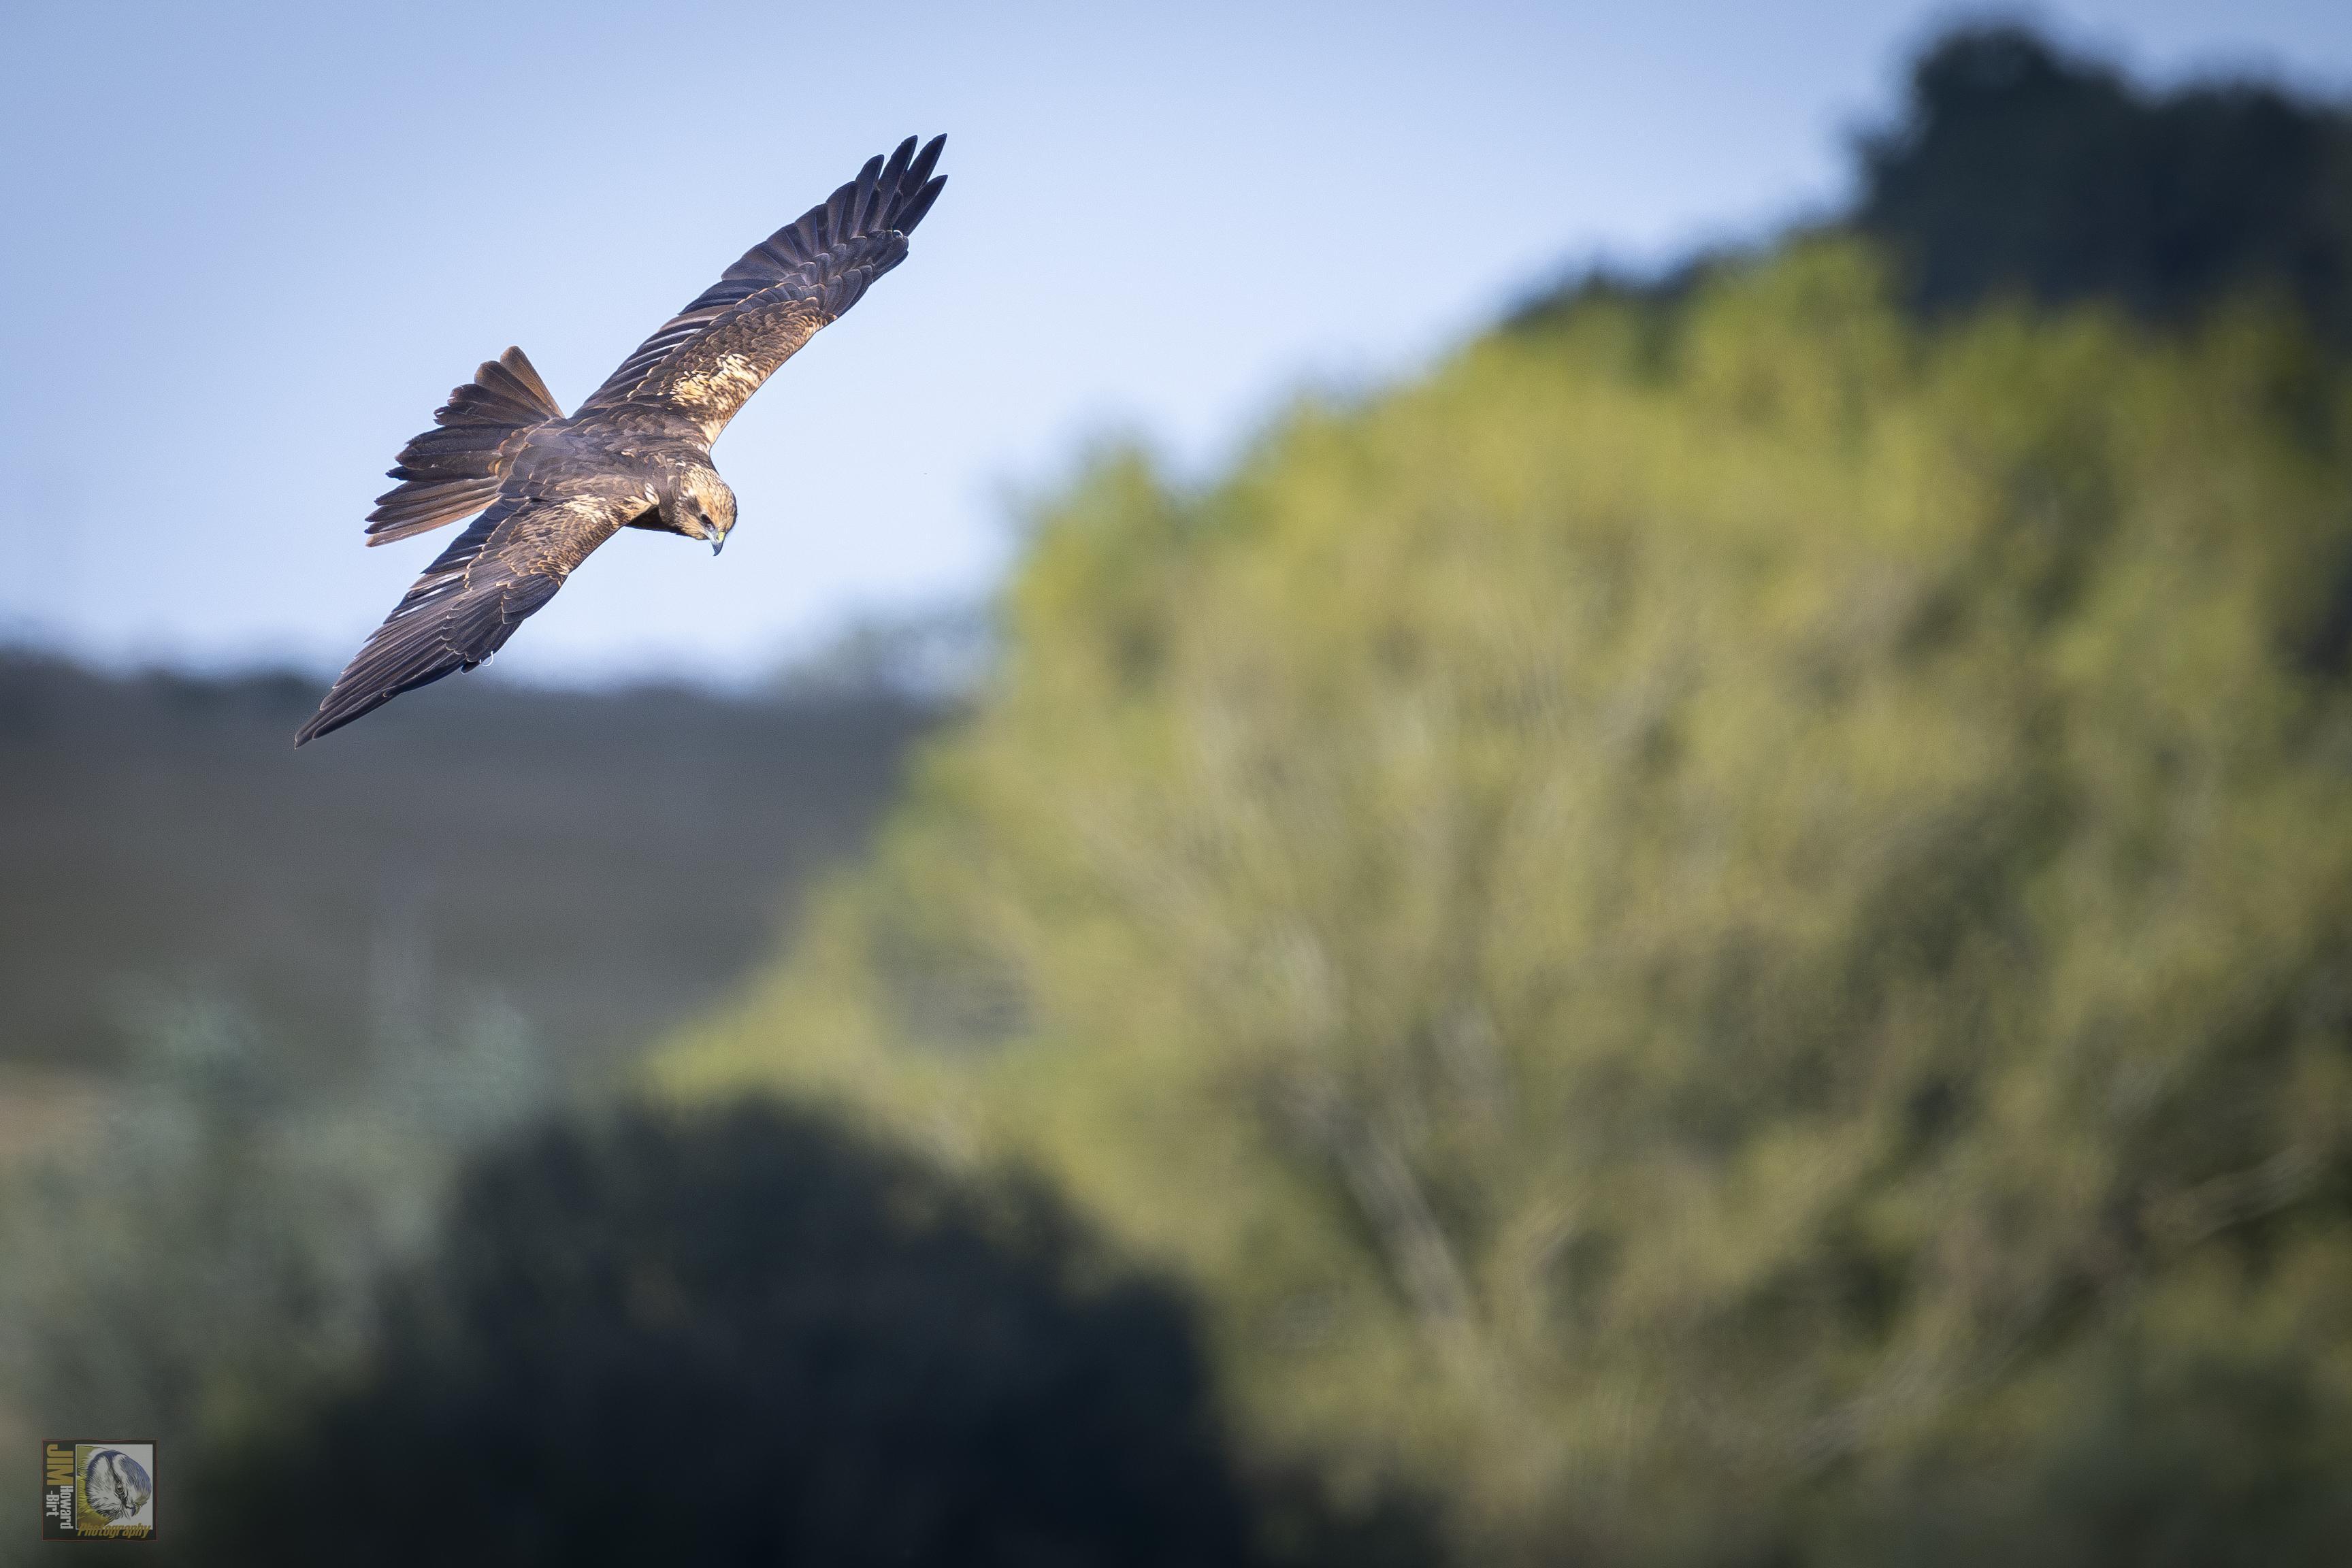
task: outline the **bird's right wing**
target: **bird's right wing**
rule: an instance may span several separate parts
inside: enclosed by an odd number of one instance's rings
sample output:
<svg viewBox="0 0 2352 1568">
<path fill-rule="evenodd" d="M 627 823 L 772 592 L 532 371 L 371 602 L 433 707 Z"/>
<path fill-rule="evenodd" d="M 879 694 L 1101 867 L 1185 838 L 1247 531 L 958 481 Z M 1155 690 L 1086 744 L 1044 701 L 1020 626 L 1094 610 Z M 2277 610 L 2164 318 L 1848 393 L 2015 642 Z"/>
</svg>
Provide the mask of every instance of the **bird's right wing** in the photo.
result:
<svg viewBox="0 0 2352 1568">
<path fill-rule="evenodd" d="M 507 641 L 520 623 L 551 599 L 574 567 L 646 505 L 643 501 L 596 497 L 500 497 L 425 572 L 338 678 L 316 714 L 297 735 L 297 746 L 351 722 L 395 696 L 486 661 Z"/>
<path fill-rule="evenodd" d="M 911 136 L 886 162 L 878 154 L 828 199 L 743 255 L 718 281 L 649 337 L 582 406 L 578 416 L 632 405 L 683 412 L 712 441 L 768 376 L 822 328 L 849 310 L 873 280 L 905 259 L 908 237 L 931 206 L 946 180 L 931 174 L 946 138 L 938 136 L 918 153 Z"/>
</svg>

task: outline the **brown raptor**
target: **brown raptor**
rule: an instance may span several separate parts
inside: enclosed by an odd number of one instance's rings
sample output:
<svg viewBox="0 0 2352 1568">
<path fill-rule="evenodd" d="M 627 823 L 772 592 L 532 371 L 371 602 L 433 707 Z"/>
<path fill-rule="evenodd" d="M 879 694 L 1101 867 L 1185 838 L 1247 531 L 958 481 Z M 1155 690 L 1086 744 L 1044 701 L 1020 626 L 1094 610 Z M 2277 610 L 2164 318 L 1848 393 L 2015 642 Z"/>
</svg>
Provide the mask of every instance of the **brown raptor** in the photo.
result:
<svg viewBox="0 0 2352 1568">
<path fill-rule="evenodd" d="M 710 463 L 709 447 L 743 404 L 783 362 L 857 301 L 873 280 L 905 259 L 909 235 L 946 183 L 933 173 L 944 137 L 917 149 L 916 138 L 867 163 L 855 180 L 746 253 L 717 282 L 659 328 L 568 418 L 519 347 L 487 363 L 435 414 L 435 427 L 408 442 L 389 475 L 402 482 L 381 498 L 367 524 L 370 544 L 385 543 L 479 514 L 419 578 L 340 676 L 295 744 L 343 726 L 402 693 L 486 661 L 593 551 L 625 526 L 672 531 L 720 547 L 736 519 L 735 497 Z"/>
</svg>

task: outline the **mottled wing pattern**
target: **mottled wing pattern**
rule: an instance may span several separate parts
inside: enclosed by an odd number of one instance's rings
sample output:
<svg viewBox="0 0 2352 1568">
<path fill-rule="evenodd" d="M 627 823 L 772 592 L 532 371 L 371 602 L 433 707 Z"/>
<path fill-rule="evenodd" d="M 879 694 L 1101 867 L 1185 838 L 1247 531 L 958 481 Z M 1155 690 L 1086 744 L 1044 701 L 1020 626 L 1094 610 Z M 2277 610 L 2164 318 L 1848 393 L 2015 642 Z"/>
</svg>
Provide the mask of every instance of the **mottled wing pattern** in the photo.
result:
<svg viewBox="0 0 2352 1568">
<path fill-rule="evenodd" d="M 368 543 L 374 546 L 432 530 L 483 509 L 496 498 L 502 479 L 531 428 L 562 417 L 562 409 L 520 347 L 510 347 L 498 360 L 482 363 L 472 381 L 457 388 L 434 416 L 435 427 L 413 438 L 400 452 L 388 476 L 403 482 L 379 498 L 367 521 Z"/>
<path fill-rule="evenodd" d="M 849 310 L 874 279 L 905 259 L 908 238 L 944 186 L 945 176 L 931 176 L 945 139 L 940 136 L 918 151 L 910 137 L 886 160 L 877 155 L 827 200 L 746 253 L 714 284 L 656 332 L 582 405 L 581 416 L 629 404 L 661 405 L 686 414 L 712 442 L 752 393 L 817 331 Z"/>
<path fill-rule="evenodd" d="M 297 746 L 347 724 L 403 693 L 484 662 L 506 642 L 519 625 L 554 595 L 572 569 L 646 505 L 641 499 L 499 497 L 420 577 L 334 683 L 317 713 L 298 734 Z"/>
</svg>

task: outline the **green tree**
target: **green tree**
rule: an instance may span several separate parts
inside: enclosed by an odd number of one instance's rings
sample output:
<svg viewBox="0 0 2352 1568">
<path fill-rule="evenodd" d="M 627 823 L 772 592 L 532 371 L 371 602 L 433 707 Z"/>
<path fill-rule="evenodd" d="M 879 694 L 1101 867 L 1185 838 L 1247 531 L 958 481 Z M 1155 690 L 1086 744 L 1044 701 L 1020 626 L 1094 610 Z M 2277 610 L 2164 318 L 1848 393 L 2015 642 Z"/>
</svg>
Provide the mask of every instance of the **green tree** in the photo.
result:
<svg viewBox="0 0 2352 1568">
<path fill-rule="evenodd" d="M 1298 408 L 1220 484 L 1187 494 L 1131 452 L 1103 456 L 1047 509 L 1003 606 L 1004 665 L 969 721 L 933 746 L 870 864 L 821 900 L 797 950 L 740 1008 L 677 1044 L 659 1069 L 676 1094 L 777 1088 L 889 1127 L 955 1159 L 1040 1168 L 1123 1243 L 1190 1280 L 1206 1304 L 1223 1397 L 1265 1452 L 1320 1454 L 1342 1496 L 1402 1478 L 1448 1497 L 1464 1552 L 1485 1561 L 1969 1562 L 2307 1561 L 2351 1523 L 2339 1479 L 2351 1460 L 2352 720 L 2327 625 L 2352 545 L 2346 389 L 2291 318 L 2225 310 L 2189 342 L 2149 337 L 2119 314 L 1997 315 L 1931 331 L 1906 322 L 1872 251 L 1835 241 L 1713 278 L 1672 309 L 1594 298 L 1358 406 Z"/>
<path fill-rule="evenodd" d="M 319 1541 L 289 1522 L 318 1504 L 347 1532 L 331 1555 L 347 1563 L 1035 1564 L 1249 1564 L 1243 1500 L 1203 1412 L 1202 1367 L 1181 1305 L 1152 1282 L 1121 1271 L 1040 1192 L 950 1183 L 920 1162 L 805 1118 L 744 1105 L 686 1118 L 636 1112 L 537 1127 L 470 1163 L 435 1244 L 389 1291 L 384 1330 L 348 1375 L 214 1457 L 182 1516 L 197 1561 L 254 1568 L 319 1561 Z"/>
<path fill-rule="evenodd" d="M 2265 288 L 2296 301 L 2339 349 L 2352 345 L 2352 115 L 2342 106 L 2252 82 L 2200 83 L 2165 93 L 2143 89 L 2097 62 L 2066 57 L 2031 32 L 2011 26 L 1955 30 L 1916 62 L 1904 119 L 1863 146 L 1863 187 L 1854 220 L 1904 257 L 1912 300 L 1932 310 L 1966 308 L 2008 293 L 2052 301 L 2115 299 L 2153 321 L 2185 321 L 2237 291 Z"/>
</svg>

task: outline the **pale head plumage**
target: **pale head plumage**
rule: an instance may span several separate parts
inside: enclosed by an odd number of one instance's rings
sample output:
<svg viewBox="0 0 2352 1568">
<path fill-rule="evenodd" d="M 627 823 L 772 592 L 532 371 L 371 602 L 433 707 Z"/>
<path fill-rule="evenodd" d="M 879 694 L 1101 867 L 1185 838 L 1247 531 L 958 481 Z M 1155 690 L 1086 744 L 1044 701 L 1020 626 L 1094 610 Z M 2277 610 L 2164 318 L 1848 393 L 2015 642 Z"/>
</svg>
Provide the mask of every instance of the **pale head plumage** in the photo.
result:
<svg viewBox="0 0 2352 1568">
<path fill-rule="evenodd" d="M 656 487 L 657 515 L 663 527 L 689 538 L 710 543 L 716 554 L 737 521 L 737 503 L 733 491 L 709 464 L 695 464 L 681 468 L 663 485 Z"/>
</svg>

